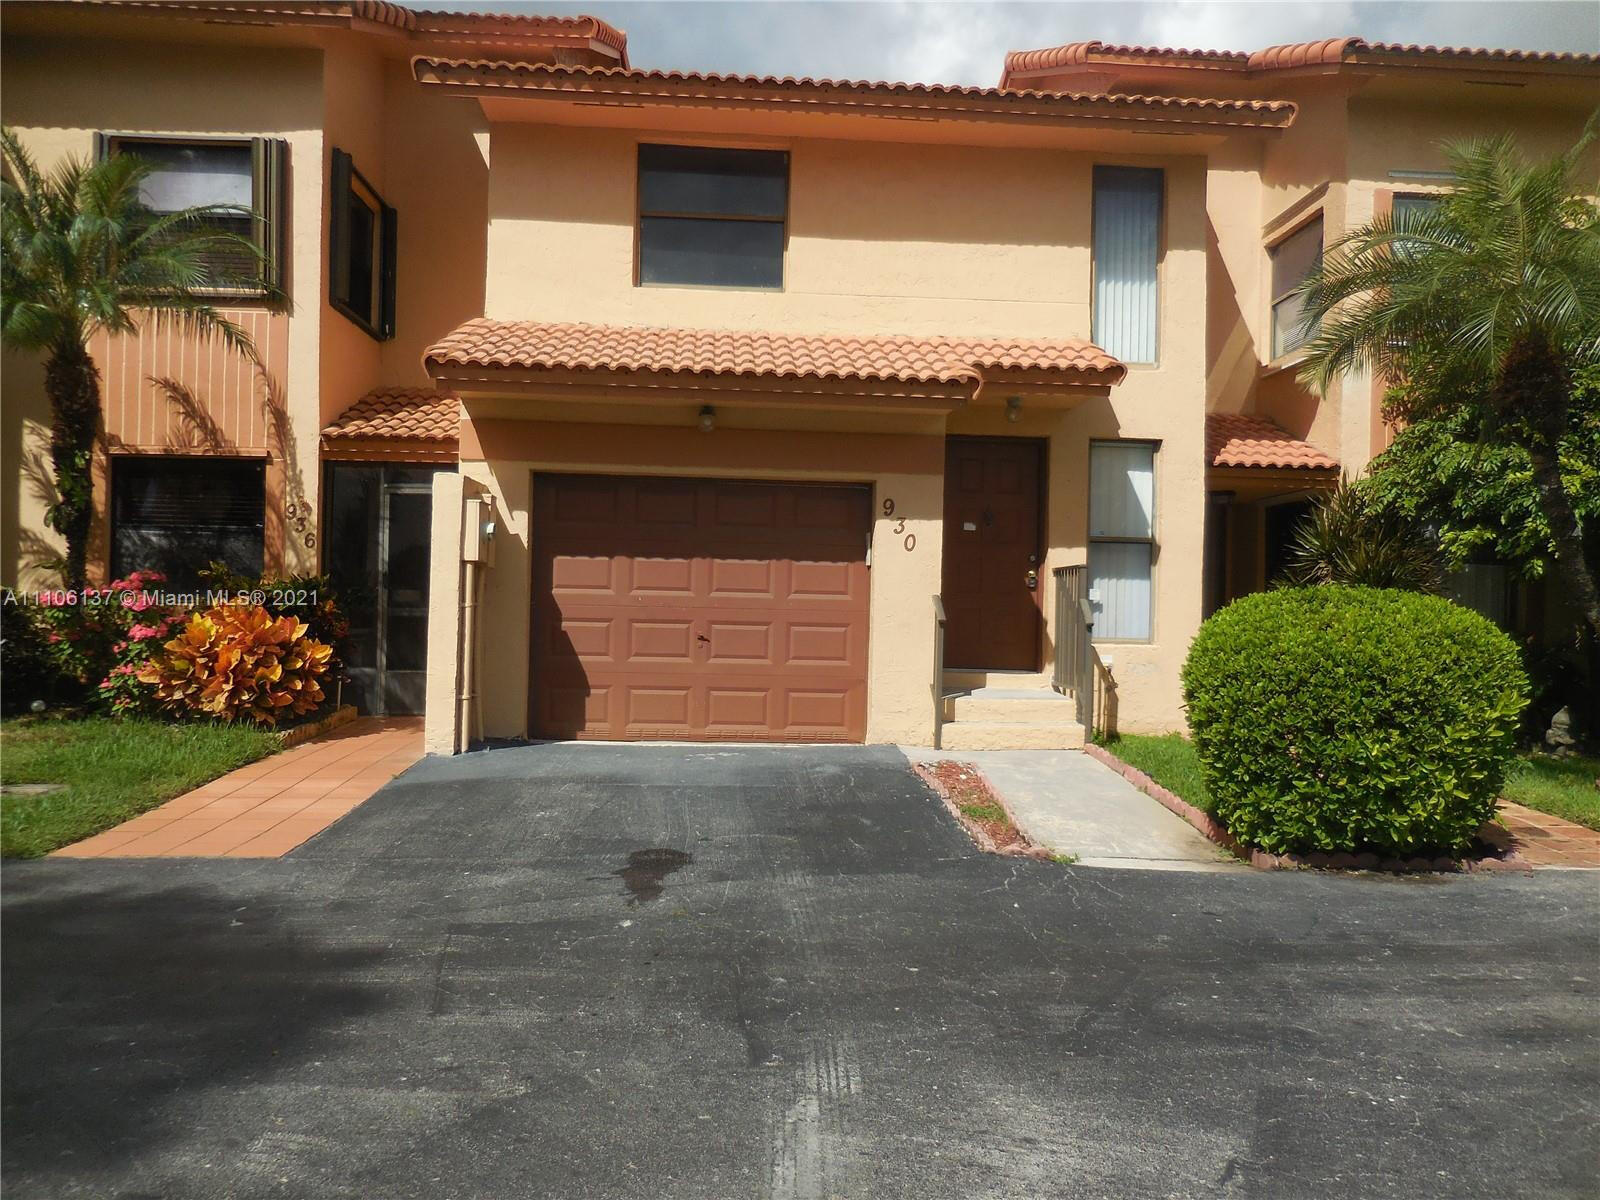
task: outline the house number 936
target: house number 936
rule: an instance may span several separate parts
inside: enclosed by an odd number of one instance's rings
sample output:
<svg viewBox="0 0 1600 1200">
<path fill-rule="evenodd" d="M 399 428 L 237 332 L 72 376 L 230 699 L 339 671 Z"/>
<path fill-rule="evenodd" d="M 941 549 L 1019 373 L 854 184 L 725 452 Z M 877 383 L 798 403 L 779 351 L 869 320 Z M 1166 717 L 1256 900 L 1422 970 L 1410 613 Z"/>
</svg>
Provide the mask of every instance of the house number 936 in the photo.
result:
<svg viewBox="0 0 1600 1200">
<path fill-rule="evenodd" d="M 903 516 L 895 520 L 892 532 L 896 537 L 901 537 L 904 550 L 908 552 L 913 551 L 916 545 L 916 535 L 906 531 L 906 520 Z M 882 502 L 882 513 L 887 518 L 893 518 L 895 513 L 895 501 L 891 498 L 885 498 Z"/>
</svg>

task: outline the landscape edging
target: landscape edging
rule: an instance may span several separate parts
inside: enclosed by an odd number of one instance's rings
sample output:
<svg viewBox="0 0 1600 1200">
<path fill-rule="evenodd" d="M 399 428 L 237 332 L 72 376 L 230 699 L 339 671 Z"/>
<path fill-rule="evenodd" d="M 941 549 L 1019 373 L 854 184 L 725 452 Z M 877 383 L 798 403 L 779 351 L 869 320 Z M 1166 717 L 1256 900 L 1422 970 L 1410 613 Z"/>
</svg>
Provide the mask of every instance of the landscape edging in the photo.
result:
<svg viewBox="0 0 1600 1200">
<path fill-rule="evenodd" d="M 1239 842 L 1215 819 L 1158 783 L 1146 773 L 1127 763 L 1099 744 L 1088 741 L 1083 751 L 1120 775 L 1135 787 L 1187 822 L 1204 836 L 1256 869 L 1267 870 L 1315 869 L 1376 871 L 1390 873 L 1458 873 L 1463 871 L 1529 869 L 1514 850 L 1502 859 L 1455 859 L 1445 856 L 1430 858 L 1384 859 L 1373 853 L 1356 854 L 1319 852 L 1306 855 L 1279 855 L 1248 847 Z"/>
</svg>

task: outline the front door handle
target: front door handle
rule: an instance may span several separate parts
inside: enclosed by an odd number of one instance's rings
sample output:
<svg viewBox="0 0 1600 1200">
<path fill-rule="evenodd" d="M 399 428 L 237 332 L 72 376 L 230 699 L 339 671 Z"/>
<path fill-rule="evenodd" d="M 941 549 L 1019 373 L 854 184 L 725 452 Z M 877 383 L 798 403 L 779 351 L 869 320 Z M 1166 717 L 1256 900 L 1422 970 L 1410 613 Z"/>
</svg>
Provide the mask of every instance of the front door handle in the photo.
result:
<svg viewBox="0 0 1600 1200">
<path fill-rule="evenodd" d="M 1038 572 L 1034 569 L 1029 569 L 1026 574 L 1026 584 L 1029 590 L 1036 590 L 1038 585 Z"/>
</svg>

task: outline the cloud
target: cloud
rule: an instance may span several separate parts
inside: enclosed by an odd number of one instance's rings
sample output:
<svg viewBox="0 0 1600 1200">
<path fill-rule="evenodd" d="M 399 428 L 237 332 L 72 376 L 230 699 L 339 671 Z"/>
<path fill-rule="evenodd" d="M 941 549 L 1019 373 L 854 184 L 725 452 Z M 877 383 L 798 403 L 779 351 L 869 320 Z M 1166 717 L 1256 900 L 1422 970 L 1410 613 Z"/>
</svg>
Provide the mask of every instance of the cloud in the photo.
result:
<svg viewBox="0 0 1600 1200">
<path fill-rule="evenodd" d="M 633 64 L 650 68 L 995 85 L 1007 50 L 1081 41 L 1249 50 L 1275 44 L 1350 34 L 1374 40 L 1546 50 L 1600 52 L 1600 17 L 1592 0 L 1437 0 L 1273 3 L 1217 2 L 1131 2 L 863 3 L 859 2 L 709 3 L 702 0 L 650 3 L 575 2 L 525 5 L 463 0 L 442 7 L 597 16 L 627 30 Z"/>
</svg>

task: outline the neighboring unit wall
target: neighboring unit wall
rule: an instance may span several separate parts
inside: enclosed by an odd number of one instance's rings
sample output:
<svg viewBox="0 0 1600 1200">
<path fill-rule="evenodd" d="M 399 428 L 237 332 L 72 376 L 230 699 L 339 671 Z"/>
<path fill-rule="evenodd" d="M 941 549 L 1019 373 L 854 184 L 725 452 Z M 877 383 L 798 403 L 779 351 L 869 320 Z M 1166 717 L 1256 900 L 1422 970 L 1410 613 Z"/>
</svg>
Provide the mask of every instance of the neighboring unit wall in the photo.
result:
<svg viewBox="0 0 1600 1200">
<path fill-rule="evenodd" d="M 321 221 L 321 64 L 316 51 L 209 45 L 202 50 L 174 43 L 88 43 L 66 39 L 10 37 L 5 40 L 3 118 L 47 170 L 68 156 L 90 157 L 96 131 L 276 137 L 288 141 L 290 193 L 285 275 L 296 313 L 316 313 L 320 305 Z M 247 363 L 214 347 L 197 348 L 185 339 L 147 331 L 137 339 L 96 339 L 109 444 L 144 451 L 270 453 L 268 512 L 278 509 L 270 494 L 316 496 L 318 322 L 268 315 L 255 305 L 230 309 L 255 333 L 271 367 L 271 379 L 256 377 Z M 37 587 L 50 579 L 32 565 L 56 544 L 43 532 L 44 501 L 37 476 L 48 464 L 48 410 L 37 360 L 8 352 L 5 359 L 3 428 L 5 487 L 0 579 Z M 106 531 L 103 469 L 94 545 L 100 571 L 105 569 Z M 314 559 L 301 540 L 284 538 L 285 566 L 308 566 Z M 176 404 L 157 379 L 172 379 L 180 385 Z M 275 533 L 268 528 L 269 566 Z"/>
</svg>

